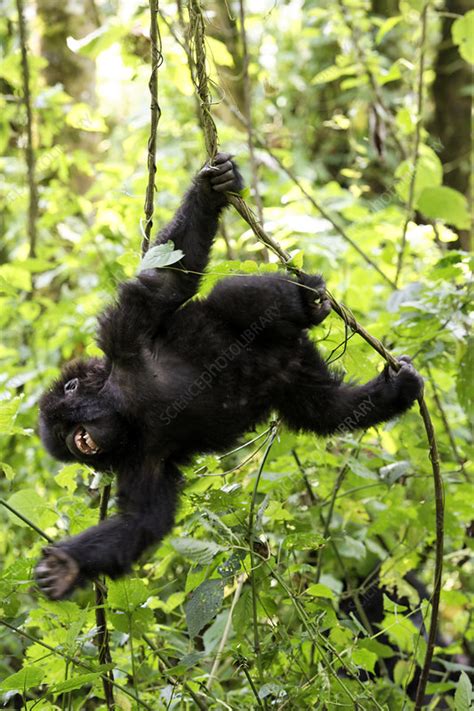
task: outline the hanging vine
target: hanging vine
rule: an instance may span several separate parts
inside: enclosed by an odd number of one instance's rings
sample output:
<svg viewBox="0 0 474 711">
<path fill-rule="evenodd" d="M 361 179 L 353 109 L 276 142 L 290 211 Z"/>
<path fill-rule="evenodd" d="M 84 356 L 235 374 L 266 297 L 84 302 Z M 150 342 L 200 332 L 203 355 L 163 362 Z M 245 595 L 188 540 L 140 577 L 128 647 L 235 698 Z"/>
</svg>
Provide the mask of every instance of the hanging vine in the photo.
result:
<svg viewBox="0 0 474 711">
<path fill-rule="evenodd" d="M 418 400 L 419 410 L 423 421 L 427 439 L 432 470 L 435 502 L 435 562 L 429 631 L 426 652 L 416 694 L 415 711 L 421 710 L 434 650 L 438 627 L 438 618 L 443 566 L 444 534 L 444 509 L 443 488 L 437 442 L 430 414 L 422 393 Z M 189 0 L 189 38 L 195 67 L 194 83 L 200 104 L 206 149 L 211 161 L 218 148 L 218 133 L 211 111 L 211 101 L 207 68 L 204 23 L 203 13 L 198 0 Z M 251 228 L 257 238 L 277 255 L 284 266 L 293 273 L 300 273 L 291 263 L 291 256 L 262 228 L 253 212 L 240 195 L 229 193 L 229 201 Z M 397 371 L 400 367 L 397 361 L 378 339 L 373 336 L 357 321 L 349 308 L 339 302 L 327 291 L 328 298 L 334 310 L 351 330 L 359 335 L 375 350 L 383 357 L 390 366 Z M 423 18 L 425 23 L 427 8 L 425 8 Z"/>
</svg>

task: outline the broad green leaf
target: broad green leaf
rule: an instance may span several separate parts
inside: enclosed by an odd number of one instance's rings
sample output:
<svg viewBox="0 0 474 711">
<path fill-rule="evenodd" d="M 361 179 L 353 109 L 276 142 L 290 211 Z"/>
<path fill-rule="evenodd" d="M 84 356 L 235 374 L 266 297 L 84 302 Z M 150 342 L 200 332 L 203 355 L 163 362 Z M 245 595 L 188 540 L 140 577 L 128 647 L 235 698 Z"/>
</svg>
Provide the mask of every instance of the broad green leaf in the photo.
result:
<svg viewBox="0 0 474 711">
<path fill-rule="evenodd" d="M 185 608 L 187 624 L 190 637 L 193 638 L 212 620 L 219 610 L 222 604 L 223 596 L 223 581 L 214 579 L 205 581 L 193 592 Z"/>
<path fill-rule="evenodd" d="M 15 264 L 2 264 L 0 267 L 0 291 L 3 283 L 7 292 L 11 289 L 15 290 L 30 291 L 31 289 L 31 275 L 30 271 Z"/>
<path fill-rule="evenodd" d="M 175 250 L 174 245 L 170 240 L 167 243 L 154 246 L 150 248 L 141 261 L 138 272 L 154 268 L 162 268 L 178 262 L 183 258 L 184 254 L 181 250 Z"/>
<path fill-rule="evenodd" d="M 38 493 L 31 489 L 22 489 L 10 496 L 7 502 L 13 509 L 40 528 L 51 526 L 56 522 L 57 516 L 44 498 L 40 497 Z M 8 514 L 13 523 L 21 527 L 28 527 L 28 524 L 12 512 L 8 511 Z"/>
<path fill-rule="evenodd" d="M 474 10 L 470 10 L 463 17 L 459 17 L 453 24 L 451 30 L 454 43 L 458 45 L 461 56 L 469 63 L 474 64 Z"/>
<path fill-rule="evenodd" d="M 209 35 L 206 38 L 206 43 L 210 51 L 210 55 L 215 63 L 216 65 L 223 66 L 234 67 L 234 59 L 224 43 L 221 41 Z"/>
<path fill-rule="evenodd" d="M 471 683 L 467 674 L 463 671 L 462 671 L 458 680 L 454 699 L 455 701 L 455 707 L 456 711 L 472 711 L 473 691 Z"/>
<path fill-rule="evenodd" d="M 39 686 L 45 674 L 44 670 L 34 666 L 25 666 L 19 671 L 3 679 L 0 683 L 0 691 L 4 692 L 9 691 L 16 691 L 20 693 L 26 690 Z"/>
<path fill-rule="evenodd" d="M 307 588 L 308 589 L 304 592 L 308 595 L 315 597 L 334 598 L 334 592 L 330 588 L 325 585 L 321 583 L 316 583 Z"/>
<path fill-rule="evenodd" d="M 59 486 L 66 488 L 69 493 L 73 493 L 77 487 L 77 478 L 85 469 L 84 465 L 76 463 L 63 466 L 55 478 Z"/>
<path fill-rule="evenodd" d="M 468 229 L 470 224 L 470 219 L 466 197 L 452 188 L 441 186 L 437 187 L 427 187 L 423 189 L 416 201 L 416 205 L 421 212 L 427 217 L 434 219 L 440 219 L 460 229 Z"/>
<path fill-rule="evenodd" d="M 125 578 L 117 581 L 111 581 L 109 585 L 108 597 L 110 605 L 115 608 L 120 609 L 126 612 L 131 612 L 146 601 L 151 594 L 150 590 L 141 579 Z"/>
<path fill-rule="evenodd" d="M 354 663 L 358 666 L 372 673 L 374 672 L 375 665 L 377 661 L 377 655 L 373 652 L 366 649 L 356 649 L 352 651 L 351 657 Z"/>
<path fill-rule="evenodd" d="M 119 611 L 109 612 L 110 620 L 116 630 L 125 634 L 130 634 L 137 639 L 147 633 L 152 627 L 155 621 L 153 610 L 147 607 L 139 607 L 129 612 Z"/>
<path fill-rule="evenodd" d="M 86 674 L 78 675 L 57 684 L 51 689 L 55 694 L 66 693 L 76 689 L 81 689 L 84 685 L 92 683 L 100 678 L 101 674 L 100 672 L 92 672 Z"/>
<path fill-rule="evenodd" d="M 420 154 L 417 162 L 414 193 L 415 202 L 422 191 L 426 188 L 436 187 L 441 185 L 443 176 L 443 170 L 441 162 L 434 150 L 424 144 L 420 148 Z M 414 169 L 412 160 L 404 160 L 396 170 L 395 175 L 398 180 L 396 187 L 396 192 L 403 201 L 407 202 Z"/>
<path fill-rule="evenodd" d="M 411 660 L 398 660 L 395 665 L 394 672 L 394 679 L 395 683 L 401 687 L 407 686 L 413 677 L 415 670 L 415 666 Z"/>
</svg>

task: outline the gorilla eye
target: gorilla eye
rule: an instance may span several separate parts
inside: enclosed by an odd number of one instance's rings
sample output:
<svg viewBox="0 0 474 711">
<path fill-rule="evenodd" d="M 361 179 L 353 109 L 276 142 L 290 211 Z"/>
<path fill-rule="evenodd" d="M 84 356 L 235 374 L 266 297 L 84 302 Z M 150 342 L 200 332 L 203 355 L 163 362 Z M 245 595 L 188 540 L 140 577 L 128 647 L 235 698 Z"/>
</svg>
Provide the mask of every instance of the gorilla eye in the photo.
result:
<svg viewBox="0 0 474 711">
<path fill-rule="evenodd" d="M 65 394 L 70 394 L 74 392 L 75 392 L 78 387 L 79 383 L 79 379 L 78 378 L 74 378 L 66 383 L 64 387 L 64 390 Z"/>
</svg>

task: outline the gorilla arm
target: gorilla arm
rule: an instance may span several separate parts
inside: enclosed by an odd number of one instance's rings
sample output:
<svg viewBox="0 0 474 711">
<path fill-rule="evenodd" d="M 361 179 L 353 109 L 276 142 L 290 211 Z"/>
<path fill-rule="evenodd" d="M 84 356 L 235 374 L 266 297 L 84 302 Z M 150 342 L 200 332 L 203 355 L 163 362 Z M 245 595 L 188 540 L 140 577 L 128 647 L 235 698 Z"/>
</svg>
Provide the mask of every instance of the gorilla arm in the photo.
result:
<svg viewBox="0 0 474 711">
<path fill-rule="evenodd" d="M 182 203 L 171 222 L 159 234 L 153 246 L 164 244 L 171 240 L 176 248 L 185 253 L 179 263 L 167 269 L 148 269 L 141 272 L 137 278 L 121 285 L 118 302 L 106 311 L 100 319 L 99 344 L 109 358 L 115 362 L 135 361 L 140 351 L 142 338 L 153 337 L 179 307 L 197 292 L 201 275 L 207 266 L 210 251 L 218 226 L 219 215 L 228 202 L 224 191 L 239 191 L 243 185 L 240 173 L 228 154 L 217 154 L 213 166 L 206 165 L 196 176 Z"/>
<path fill-rule="evenodd" d="M 74 588 L 103 573 L 115 578 L 125 574 L 146 549 L 157 544 L 173 527 L 181 478 L 179 470 L 170 464 L 163 464 L 162 470 L 152 475 L 132 476 L 119 483 L 120 513 L 74 537 L 65 540 L 56 545 L 46 547 L 35 571 L 36 580 L 43 593 L 53 600 L 61 599 L 69 595 Z"/>
</svg>

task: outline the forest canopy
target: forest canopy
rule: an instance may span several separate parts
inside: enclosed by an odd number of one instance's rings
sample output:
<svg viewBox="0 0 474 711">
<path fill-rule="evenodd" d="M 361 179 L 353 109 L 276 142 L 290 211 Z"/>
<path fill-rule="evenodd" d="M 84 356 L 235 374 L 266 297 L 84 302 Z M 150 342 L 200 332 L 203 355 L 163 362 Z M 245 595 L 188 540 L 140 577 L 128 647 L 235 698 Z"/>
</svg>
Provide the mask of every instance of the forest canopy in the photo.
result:
<svg viewBox="0 0 474 711">
<path fill-rule="evenodd" d="M 4 0 L 0 22 L 0 519 L 0 700 L 7 709 L 362 709 L 470 709 L 473 698 L 470 676 L 474 669 L 471 448 L 474 388 L 471 290 L 473 205 L 471 123 L 473 91 L 474 13 L 468 0 L 285 0 L 176 2 Z M 285 268 L 323 274 L 335 309 L 310 335 L 325 359 L 349 381 L 367 382 L 385 367 L 383 357 L 410 355 L 425 381 L 424 402 L 434 437 L 416 405 L 403 417 L 360 433 L 341 432 L 327 439 L 289 431 L 275 417 L 248 434 L 231 451 L 199 456 L 187 467 L 174 531 L 124 579 L 89 585 L 62 602 L 46 600 L 35 586 L 32 573 L 46 543 L 79 533 L 116 510 L 114 481 L 83 464 L 60 465 L 47 454 L 38 435 L 38 400 L 70 359 L 103 355 L 95 341 L 98 314 L 114 299 L 118 284 L 138 274 L 144 241 L 168 222 L 212 143 L 235 156 L 247 186 L 241 195 L 252 211 L 226 209 L 198 297 L 203 298 L 223 276 L 273 274 Z M 144 257 L 162 268 L 174 260 L 172 244 L 166 253 Z M 207 59 L 199 70 L 199 29 Z"/>
</svg>

